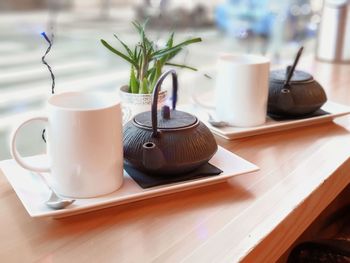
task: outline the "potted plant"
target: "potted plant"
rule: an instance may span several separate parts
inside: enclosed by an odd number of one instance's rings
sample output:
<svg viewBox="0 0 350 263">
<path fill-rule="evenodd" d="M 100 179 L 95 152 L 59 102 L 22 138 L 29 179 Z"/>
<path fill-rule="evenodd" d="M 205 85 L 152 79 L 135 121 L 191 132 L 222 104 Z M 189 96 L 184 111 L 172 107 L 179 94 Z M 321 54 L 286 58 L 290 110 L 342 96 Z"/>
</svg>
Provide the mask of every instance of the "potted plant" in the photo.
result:
<svg viewBox="0 0 350 263">
<path fill-rule="evenodd" d="M 140 112 L 149 110 L 151 102 L 151 95 L 158 79 L 162 72 L 164 66 L 168 65 L 175 67 L 184 68 L 196 71 L 196 69 L 182 64 L 171 63 L 170 61 L 186 46 L 193 43 L 200 42 L 202 38 L 192 38 L 174 45 L 174 33 L 171 33 L 164 47 L 157 46 L 155 42 L 150 40 L 145 33 L 146 22 L 142 25 L 138 22 L 134 22 L 132 23 L 139 35 L 140 41 L 132 47 L 130 47 L 126 44 L 115 34 L 114 35 L 125 51 L 121 51 L 113 47 L 103 39 L 101 39 L 101 43 L 109 50 L 130 64 L 130 76 L 128 84 L 125 85 L 120 88 L 120 94 L 123 105 L 128 107 L 132 111 L 132 115 L 136 114 Z M 159 104 L 164 103 L 166 96 L 166 92 L 164 89 L 159 95 Z"/>
</svg>

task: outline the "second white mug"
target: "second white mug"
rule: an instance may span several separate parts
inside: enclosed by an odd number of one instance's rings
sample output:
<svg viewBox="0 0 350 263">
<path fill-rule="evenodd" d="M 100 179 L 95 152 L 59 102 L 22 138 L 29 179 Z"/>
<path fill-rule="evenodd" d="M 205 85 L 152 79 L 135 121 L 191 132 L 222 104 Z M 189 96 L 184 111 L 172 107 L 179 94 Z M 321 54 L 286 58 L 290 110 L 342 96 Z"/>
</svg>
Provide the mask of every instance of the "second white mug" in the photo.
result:
<svg viewBox="0 0 350 263">
<path fill-rule="evenodd" d="M 268 58 L 256 55 L 242 55 L 224 54 L 219 57 L 217 67 L 217 75 L 215 88 L 216 92 L 216 117 L 220 120 L 228 123 L 233 126 L 243 127 L 256 126 L 263 124 L 266 120 L 267 110 L 267 105 L 269 81 L 269 71 L 270 63 Z"/>
</svg>

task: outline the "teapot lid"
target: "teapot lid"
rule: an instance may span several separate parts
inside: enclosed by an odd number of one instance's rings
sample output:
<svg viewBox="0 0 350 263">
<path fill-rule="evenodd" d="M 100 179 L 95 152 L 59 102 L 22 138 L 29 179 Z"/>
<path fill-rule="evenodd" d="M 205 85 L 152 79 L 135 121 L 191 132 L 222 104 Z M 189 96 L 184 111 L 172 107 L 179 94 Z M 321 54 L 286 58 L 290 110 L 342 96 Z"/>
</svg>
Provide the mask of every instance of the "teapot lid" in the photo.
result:
<svg viewBox="0 0 350 263">
<path fill-rule="evenodd" d="M 191 114 L 181 111 L 176 110 L 172 110 L 167 106 L 163 106 L 162 110 L 157 112 L 157 128 L 160 130 L 175 130 L 189 128 L 193 126 L 198 123 L 198 119 Z M 139 114 L 134 117 L 134 122 L 137 126 L 148 129 L 152 129 L 152 111 L 144 112 Z"/>
<path fill-rule="evenodd" d="M 295 70 L 293 74 L 290 82 L 292 83 L 299 82 L 304 82 L 313 80 L 313 79 L 312 75 L 304 71 L 296 70 Z M 270 79 L 274 81 L 284 82 L 286 79 L 286 71 L 284 70 L 274 70 L 270 72 Z"/>
</svg>

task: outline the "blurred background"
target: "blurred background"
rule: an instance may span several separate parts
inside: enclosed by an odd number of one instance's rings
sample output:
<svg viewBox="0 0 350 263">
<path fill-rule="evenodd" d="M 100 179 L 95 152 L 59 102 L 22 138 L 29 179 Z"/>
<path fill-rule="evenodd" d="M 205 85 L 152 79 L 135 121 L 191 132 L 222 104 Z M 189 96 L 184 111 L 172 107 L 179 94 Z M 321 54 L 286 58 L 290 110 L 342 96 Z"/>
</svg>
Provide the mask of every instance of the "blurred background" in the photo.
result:
<svg viewBox="0 0 350 263">
<path fill-rule="evenodd" d="M 118 88 L 127 82 L 129 75 L 129 65 L 106 50 L 100 43 L 101 37 L 118 46 L 113 36 L 114 32 L 124 41 L 132 44 L 136 42 L 138 37 L 131 24 L 133 20 L 143 21 L 149 17 L 147 33 L 161 45 L 172 31 L 176 32 L 175 37 L 177 42 L 190 37 L 202 37 L 203 42 L 189 46 L 177 59 L 200 70 L 196 72 L 181 70 L 179 78 L 182 97 L 186 97 L 186 91 L 193 89 L 202 89 L 197 80 L 213 70 L 218 54 L 226 52 L 263 54 L 271 58 L 273 65 L 284 65 L 292 61 L 299 46 L 305 45 L 304 56 L 314 56 L 315 44 L 323 1 L 317 0 L 149 0 L 0 0 L 0 160 L 10 158 L 8 143 L 10 134 L 13 127 L 26 117 L 34 115 L 45 115 L 45 101 L 51 96 L 51 79 L 46 67 L 41 63 L 41 59 L 48 45 L 40 34 L 44 30 L 49 36 L 54 33 L 54 44 L 46 59 L 52 67 L 56 77 L 56 92 L 83 90 L 94 90 L 115 92 L 118 97 Z M 18 147 L 23 155 L 32 155 L 42 152 L 45 146 L 41 139 L 41 125 L 24 128 L 19 138 Z M 208 87 L 213 86 L 208 78 Z"/>
</svg>

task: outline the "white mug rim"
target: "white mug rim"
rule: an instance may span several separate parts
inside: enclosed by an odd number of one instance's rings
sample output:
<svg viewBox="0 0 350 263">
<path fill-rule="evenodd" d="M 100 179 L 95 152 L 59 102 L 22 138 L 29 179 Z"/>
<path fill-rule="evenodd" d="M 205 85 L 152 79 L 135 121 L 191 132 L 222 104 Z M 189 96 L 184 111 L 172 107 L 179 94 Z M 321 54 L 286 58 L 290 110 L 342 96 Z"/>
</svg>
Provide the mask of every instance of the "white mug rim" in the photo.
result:
<svg viewBox="0 0 350 263">
<path fill-rule="evenodd" d="M 270 59 L 267 57 L 261 55 L 251 54 L 244 54 L 226 53 L 221 53 L 218 58 L 219 62 L 230 63 L 228 64 L 239 65 L 255 65 L 266 64 L 270 63 Z"/>
<path fill-rule="evenodd" d="M 99 111 L 109 109 L 120 105 L 121 104 L 120 100 L 117 96 L 115 97 L 108 96 L 109 94 L 101 92 L 62 92 L 64 93 L 55 94 L 50 97 L 47 102 L 50 108 L 51 107 L 60 110 L 65 111 L 84 112 Z M 54 100 L 58 100 L 63 98 L 61 97 L 72 96 L 78 96 L 90 96 L 102 98 L 106 103 L 103 104 L 105 105 L 88 108 L 90 107 L 82 108 L 78 107 L 68 106 L 59 105 L 60 103 Z"/>
</svg>

